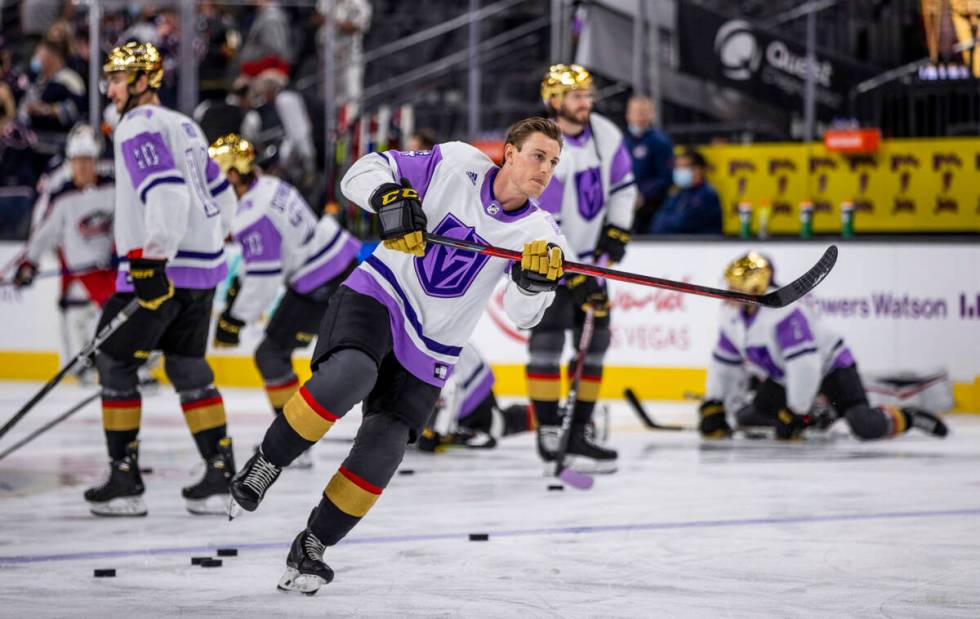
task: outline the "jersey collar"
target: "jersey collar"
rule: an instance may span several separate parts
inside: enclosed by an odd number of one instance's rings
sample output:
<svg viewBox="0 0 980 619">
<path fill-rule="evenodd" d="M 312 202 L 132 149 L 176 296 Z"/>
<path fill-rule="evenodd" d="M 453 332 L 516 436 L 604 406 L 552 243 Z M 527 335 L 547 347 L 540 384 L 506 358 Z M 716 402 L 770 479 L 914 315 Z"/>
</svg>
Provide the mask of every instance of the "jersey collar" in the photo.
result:
<svg viewBox="0 0 980 619">
<path fill-rule="evenodd" d="M 534 200 L 529 198 L 527 202 L 519 208 L 509 212 L 504 210 L 496 200 L 492 190 L 493 182 L 500 169 L 496 167 L 491 167 L 485 175 L 480 194 L 483 211 L 488 215 L 499 221 L 507 223 L 513 222 L 521 219 L 529 215 L 537 209 L 538 205 Z"/>
</svg>

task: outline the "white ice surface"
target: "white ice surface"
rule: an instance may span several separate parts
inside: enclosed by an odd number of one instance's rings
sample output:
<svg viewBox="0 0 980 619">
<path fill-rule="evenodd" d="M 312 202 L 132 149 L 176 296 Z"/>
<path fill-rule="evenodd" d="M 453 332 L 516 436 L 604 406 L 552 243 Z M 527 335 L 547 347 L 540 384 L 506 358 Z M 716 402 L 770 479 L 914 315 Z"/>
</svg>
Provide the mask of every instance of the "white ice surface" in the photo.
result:
<svg viewBox="0 0 980 619">
<path fill-rule="evenodd" d="M 224 517 L 195 517 L 185 512 L 178 489 L 196 478 L 197 455 L 172 392 L 166 389 L 144 399 L 142 466 L 154 468 L 145 478 L 150 516 L 139 519 L 100 519 L 90 516 L 80 495 L 107 472 L 97 403 L 0 463 L 0 617 L 135 616 L 190 616 L 661 617 L 855 616 L 914 617 L 980 617 L 980 417 L 949 417 L 953 433 L 945 442 L 914 433 L 895 440 L 861 444 L 838 430 L 832 438 L 788 445 L 746 440 L 703 444 L 694 433 L 644 431 L 623 403 L 612 405 L 612 444 L 620 449 L 620 473 L 599 478 L 591 491 L 548 492 L 529 435 L 505 439 L 496 451 L 457 451 L 435 457 L 410 450 L 402 465 L 416 474 L 396 476 L 373 510 L 342 544 L 328 550 L 325 558 L 337 573 L 334 581 L 313 598 L 276 592 L 288 546 L 347 450 L 360 420 L 355 412 L 340 422 L 315 450 L 313 471 L 285 471 L 258 511 L 229 523 Z M 239 463 L 247 458 L 272 418 L 260 390 L 224 390 Z M 91 392 L 71 385 L 60 387 L 0 443 L 0 451 Z M 10 383 L 0 385 L 3 422 L 39 385 Z M 219 547 L 237 547 L 240 553 L 216 570 L 190 566 L 190 559 Z M 693 404 L 650 404 L 659 421 L 693 423 Z M 93 568 L 116 567 L 117 578 L 94 579 Z M 468 542 L 470 532 L 489 533 L 490 542 Z"/>
</svg>

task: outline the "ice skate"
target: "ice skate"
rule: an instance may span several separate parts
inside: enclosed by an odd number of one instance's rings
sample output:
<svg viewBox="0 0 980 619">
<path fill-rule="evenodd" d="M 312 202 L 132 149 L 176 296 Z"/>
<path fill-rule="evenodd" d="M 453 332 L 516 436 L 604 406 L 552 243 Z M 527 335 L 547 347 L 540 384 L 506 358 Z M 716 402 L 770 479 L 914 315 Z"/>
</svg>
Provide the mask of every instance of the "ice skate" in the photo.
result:
<svg viewBox="0 0 980 619">
<path fill-rule="evenodd" d="M 912 407 L 907 407 L 902 409 L 911 419 L 911 427 L 918 429 L 928 434 L 941 438 L 947 436 L 948 432 L 948 428 L 941 418 L 934 414 L 923 409 Z"/>
<path fill-rule="evenodd" d="M 268 461 L 259 449 L 231 481 L 230 489 L 233 500 L 229 505 L 229 514 L 233 516 L 232 509 L 236 504 L 246 511 L 255 511 L 269 488 L 281 474 L 282 469 Z"/>
<path fill-rule="evenodd" d="M 112 517 L 133 517 L 146 516 L 148 512 L 142 496 L 145 490 L 140 474 L 138 460 L 138 442 L 134 441 L 127 446 L 124 459 L 110 461 L 110 476 L 104 484 L 86 490 L 84 496 L 93 515 Z"/>
<path fill-rule="evenodd" d="M 226 437 L 220 440 L 217 454 L 206 462 L 206 468 L 203 478 L 196 484 L 182 489 L 182 495 L 186 501 L 186 506 L 189 512 L 196 515 L 215 515 L 226 514 L 227 508 L 230 482 L 235 472 L 234 460 L 231 439 Z"/>
<path fill-rule="evenodd" d="M 287 569 L 280 579 L 277 587 L 281 591 L 287 592 L 294 591 L 308 595 L 313 595 L 324 585 L 333 581 L 334 571 L 322 561 L 325 545 L 307 528 L 300 532 L 294 540 L 287 557 Z"/>
</svg>

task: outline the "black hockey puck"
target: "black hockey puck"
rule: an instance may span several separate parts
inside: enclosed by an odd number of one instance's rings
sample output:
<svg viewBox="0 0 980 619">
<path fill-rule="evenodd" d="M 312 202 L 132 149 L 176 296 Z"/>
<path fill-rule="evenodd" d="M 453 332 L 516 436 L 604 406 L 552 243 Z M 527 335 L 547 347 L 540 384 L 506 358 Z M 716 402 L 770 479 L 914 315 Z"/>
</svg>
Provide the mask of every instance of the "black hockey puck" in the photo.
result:
<svg viewBox="0 0 980 619">
<path fill-rule="evenodd" d="M 155 470 L 151 467 L 141 467 L 140 469 L 140 473 L 143 474 L 153 474 Z"/>
<path fill-rule="evenodd" d="M 547 491 L 563 491 L 564 489 L 564 485 L 560 484 L 549 484 L 547 489 L 549 490 Z"/>
<path fill-rule="evenodd" d="M 194 565 L 200 565 L 205 561 L 211 560 L 213 558 L 209 557 L 205 557 L 200 556 L 196 557 L 191 557 L 191 564 Z"/>
<path fill-rule="evenodd" d="M 208 558 L 200 563 L 200 566 L 204 568 L 221 567 L 223 564 L 223 560 L 219 559 Z"/>
<path fill-rule="evenodd" d="M 217 556 L 222 557 L 233 557 L 238 556 L 238 550 L 235 548 L 219 548 L 217 551 Z"/>
<path fill-rule="evenodd" d="M 399 475 L 414 475 L 414 472 L 415 473 L 413 469 L 403 469 L 399 470 Z"/>
<path fill-rule="evenodd" d="M 489 535 L 485 533 L 470 533 L 469 536 L 469 541 L 489 541 Z"/>
<path fill-rule="evenodd" d="M 116 571 L 113 567 L 109 569 L 94 569 L 94 577 L 98 578 L 107 577 L 116 577 Z"/>
</svg>

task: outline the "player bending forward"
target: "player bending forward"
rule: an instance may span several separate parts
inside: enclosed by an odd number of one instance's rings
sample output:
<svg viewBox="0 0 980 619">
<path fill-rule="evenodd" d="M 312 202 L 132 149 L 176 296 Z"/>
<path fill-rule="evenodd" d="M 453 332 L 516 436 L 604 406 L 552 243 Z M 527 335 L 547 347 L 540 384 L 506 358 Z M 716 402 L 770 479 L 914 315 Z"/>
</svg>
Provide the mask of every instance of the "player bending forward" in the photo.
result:
<svg viewBox="0 0 980 619">
<path fill-rule="evenodd" d="M 182 490 L 190 513 L 220 513 L 227 502 L 228 487 L 234 468 L 230 439 L 226 437 L 226 421 L 222 398 L 213 384 L 214 375 L 205 358 L 214 289 L 227 273 L 222 243 L 227 227 L 223 218 L 233 213 L 235 199 L 218 167 L 207 156 L 207 143 L 200 128 L 188 117 L 160 106 L 156 92 L 164 75 L 160 56 L 154 45 L 131 43 L 113 49 L 104 68 L 108 84 L 108 96 L 122 117 L 114 133 L 116 190 L 115 213 L 115 243 L 121 259 L 115 294 L 104 307 L 100 328 L 136 297 L 140 309 L 101 347 L 96 363 L 102 389 L 103 422 L 111 463 L 109 481 L 84 493 L 95 515 L 146 516 L 138 460 L 138 434 L 142 409 L 136 371 L 153 350 L 164 351 L 166 373 L 179 395 L 183 414 L 206 466 L 202 480 Z"/>
<path fill-rule="evenodd" d="M 735 413 L 738 426 L 773 426 L 779 439 L 795 439 L 807 427 L 814 424 L 824 425 L 843 415 L 854 434 L 863 439 L 875 439 L 894 436 L 915 427 L 935 436 L 946 436 L 947 428 L 937 416 L 920 409 L 889 406 L 870 407 L 854 358 L 842 338 L 823 325 L 805 305 L 797 304 L 778 309 L 761 309 L 755 306 L 727 304 L 722 311 L 720 335 L 709 368 L 705 400 L 700 408 L 700 433 L 707 438 L 725 438 L 732 434 L 723 402 L 740 389 L 746 371 L 760 382 L 751 403 Z M 772 263 L 762 255 L 751 252 L 732 262 L 724 272 L 729 288 L 752 294 L 763 294 L 774 284 Z M 830 410 L 818 403 L 819 393 L 829 401 Z"/>
<path fill-rule="evenodd" d="M 330 217 L 316 218 L 312 210 L 293 186 L 274 176 L 260 175 L 253 165 L 255 154 L 251 144 L 234 133 L 217 138 L 208 153 L 227 176 L 240 201 L 233 222 L 233 235 L 241 246 L 245 270 L 238 289 L 229 294 L 228 303 L 217 324 L 214 344 L 219 347 L 239 346 L 241 329 L 248 323 L 256 321 L 269 306 L 282 283 L 286 285 L 286 292 L 265 330 L 265 336 L 255 351 L 255 363 L 263 379 L 270 403 L 276 415 L 282 415 L 283 407 L 300 386 L 291 361 L 292 351 L 307 346 L 313 339 L 326 309 L 327 299 L 354 269 L 360 245 Z M 302 468 L 312 467 L 308 450 L 293 464 Z"/>
<path fill-rule="evenodd" d="M 562 269 L 564 241 L 553 219 L 532 202 L 545 189 L 559 159 L 562 139 L 555 125 L 535 117 L 512 125 L 505 140 L 504 163 L 499 169 L 479 150 L 459 142 L 441 144 L 428 151 L 373 153 L 358 160 L 342 179 L 342 192 L 352 201 L 379 216 L 383 245 L 351 274 L 329 301 L 312 359 L 313 377 L 291 398 L 266 433 L 260 449 L 232 481 L 232 497 L 242 508 L 253 512 L 283 468 L 318 440 L 357 403 L 363 401 L 363 418 L 354 445 L 290 548 L 279 589 L 312 593 L 334 576 L 322 559 L 324 548 L 336 544 L 369 512 L 397 469 L 408 443 L 416 441 L 501 275 L 510 272 L 504 299 L 506 313 L 520 328 L 534 327 L 552 300 Z M 524 251 L 521 264 L 426 243 L 426 232 Z"/>
<path fill-rule="evenodd" d="M 495 377 L 491 368 L 473 343 L 467 343 L 463 348 L 453 372 L 442 391 L 428 424 L 418 442 L 418 448 L 425 452 L 435 452 L 445 447 L 458 446 L 473 448 L 494 448 L 501 437 L 533 430 L 536 426 L 536 421 L 527 404 L 515 404 L 503 409 L 499 407 L 493 392 Z"/>
<path fill-rule="evenodd" d="M 608 265 L 622 260 L 632 224 L 636 192 L 630 157 L 621 132 L 611 121 L 593 112 L 593 81 L 589 72 L 581 66 L 560 64 L 550 67 L 541 84 L 540 97 L 564 135 L 565 148 L 561 162 L 548 188 L 541 196 L 541 207 L 554 214 L 576 258 Z M 570 330 L 577 345 L 588 307 L 594 312 L 594 332 L 584 361 L 582 378 L 572 416 L 566 465 L 584 472 L 611 473 L 617 469 L 617 452 L 593 441 L 592 419 L 601 384 L 604 358 L 611 341 L 610 306 L 606 284 L 597 278 L 573 274 L 557 289 L 556 300 L 530 335 L 527 374 L 529 393 L 538 422 L 537 450 L 550 475 L 559 445 L 560 426 L 559 401 L 561 394 L 560 368 L 566 333 Z"/>
</svg>

